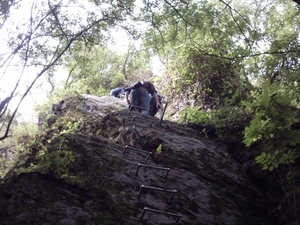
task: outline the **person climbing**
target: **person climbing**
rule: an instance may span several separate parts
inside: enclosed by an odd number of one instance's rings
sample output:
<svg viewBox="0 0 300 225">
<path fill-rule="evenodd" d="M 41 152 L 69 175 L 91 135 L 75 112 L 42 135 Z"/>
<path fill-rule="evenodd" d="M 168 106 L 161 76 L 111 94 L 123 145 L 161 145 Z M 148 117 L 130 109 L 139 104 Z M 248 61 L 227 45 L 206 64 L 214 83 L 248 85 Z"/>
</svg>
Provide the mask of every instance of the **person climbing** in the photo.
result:
<svg viewBox="0 0 300 225">
<path fill-rule="evenodd" d="M 158 97 L 157 92 L 154 86 L 151 82 L 147 81 L 138 81 L 140 82 L 136 82 L 134 85 L 125 88 L 125 98 L 128 104 L 129 105 L 133 107 L 133 109 L 138 111 L 146 115 L 150 115 L 150 104 L 151 99 L 149 99 L 149 93 L 153 98 L 155 102 L 156 113 L 161 107 L 161 104 Z M 151 113 L 152 117 L 154 113 Z"/>
<path fill-rule="evenodd" d="M 149 114 L 147 115 L 151 116 L 155 116 L 158 111 L 158 110 L 156 106 L 156 102 L 154 98 L 150 93 L 149 96 Z M 163 98 L 159 92 L 157 92 L 157 95 L 160 103 L 161 105 L 161 102 L 162 98 Z"/>
<path fill-rule="evenodd" d="M 119 87 L 112 89 L 110 92 L 110 96 L 114 96 L 115 97 L 120 98 L 124 97 L 125 92 L 124 87 Z"/>
</svg>

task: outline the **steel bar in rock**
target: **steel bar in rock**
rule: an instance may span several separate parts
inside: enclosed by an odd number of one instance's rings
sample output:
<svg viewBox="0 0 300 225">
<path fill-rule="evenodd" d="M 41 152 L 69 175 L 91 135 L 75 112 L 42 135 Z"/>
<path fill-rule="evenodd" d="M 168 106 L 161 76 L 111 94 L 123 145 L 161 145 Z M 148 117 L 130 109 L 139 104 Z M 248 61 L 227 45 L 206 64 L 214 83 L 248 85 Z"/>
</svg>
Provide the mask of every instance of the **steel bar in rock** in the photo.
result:
<svg viewBox="0 0 300 225">
<path fill-rule="evenodd" d="M 142 137 L 138 131 L 137 132 L 136 126 L 133 126 L 133 130 L 137 133 L 139 137 Z"/>
<path fill-rule="evenodd" d="M 146 117 L 134 116 L 131 121 L 130 123 L 132 124 L 133 123 L 135 119 L 139 119 L 149 121 L 150 123 L 149 127 L 151 127 L 151 126 L 153 122 L 153 120 L 149 118 Z"/>
<path fill-rule="evenodd" d="M 165 167 L 161 167 L 155 166 L 144 164 L 139 163 L 138 162 L 136 171 L 135 175 L 137 175 L 140 167 L 143 167 L 151 169 L 166 170 L 165 178 L 167 178 L 167 176 L 170 170 L 170 168 Z"/>
<path fill-rule="evenodd" d="M 156 187 L 141 185 L 138 195 L 138 199 L 139 199 L 143 189 L 148 189 L 156 191 L 159 191 L 171 193 L 170 200 L 172 200 L 175 193 L 177 193 L 177 190 L 170 190 Z"/>
<path fill-rule="evenodd" d="M 151 152 L 144 150 L 136 148 L 135 148 L 131 146 L 126 145 L 123 150 L 123 154 L 125 154 L 127 149 L 131 149 L 135 151 L 141 152 L 147 154 L 147 156 L 145 160 L 146 162 L 148 160 L 150 155 L 152 155 L 152 152 Z"/>
<path fill-rule="evenodd" d="M 163 108 L 162 113 L 161 111 L 160 122 L 160 126 L 162 123 L 163 119 L 166 109 L 168 105 L 168 102 L 163 99 L 162 98 L 162 103 L 166 104 L 165 105 Z"/>
<path fill-rule="evenodd" d="M 182 215 L 174 213 L 163 211 L 159 210 L 146 207 L 145 206 L 140 217 L 140 219 L 143 219 L 144 214 L 145 216 L 146 211 L 148 211 L 152 212 L 166 215 L 171 216 L 177 217 L 176 218 L 176 223 L 178 223 L 180 219 L 182 216 Z"/>
<path fill-rule="evenodd" d="M 137 108 L 143 109 L 147 109 L 147 116 L 149 112 L 149 108 L 142 107 L 134 105 L 130 105 L 128 114 L 130 115 L 131 112 L 134 107 Z"/>
</svg>

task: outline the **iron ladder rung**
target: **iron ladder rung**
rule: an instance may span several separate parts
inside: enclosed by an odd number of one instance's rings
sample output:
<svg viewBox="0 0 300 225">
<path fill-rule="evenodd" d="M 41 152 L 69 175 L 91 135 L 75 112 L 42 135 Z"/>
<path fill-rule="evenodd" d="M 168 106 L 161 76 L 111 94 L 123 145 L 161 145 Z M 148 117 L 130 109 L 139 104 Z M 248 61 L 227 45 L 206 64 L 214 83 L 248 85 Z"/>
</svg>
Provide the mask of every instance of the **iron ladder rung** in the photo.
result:
<svg viewBox="0 0 300 225">
<path fill-rule="evenodd" d="M 136 148 L 135 148 L 131 146 L 126 145 L 123 150 L 123 154 L 125 154 L 127 149 L 131 149 L 135 151 L 141 152 L 147 154 L 147 156 L 145 160 L 146 162 L 149 158 L 151 154 L 152 156 L 152 152 L 151 152 L 144 150 Z"/>
<path fill-rule="evenodd" d="M 166 109 L 168 105 L 168 102 L 166 101 L 165 100 L 163 97 L 161 101 L 162 107 L 160 115 L 160 126 L 162 123 L 163 119 Z M 162 105 L 165 104 L 165 106 Z"/>
<path fill-rule="evenodd" d="M 165 178 L 167 178 L 168 174 L 170 170 L 170 168 L 165 167 L 161 167 L 155 166 L 144 164 L 139 163 L 138 162 L 136 171 L 135 175 L 137 175 L 140 167 L 143 167 L 151 169 L 166 170 Z"/>
<path fill-rule="evenodd" d="M 171 193 L 170 200 L 172 200 L 175 193 L 177 193 L 177 190 L 171 190 L 155 187 L 151 186 L 141 185 L 138 195 L 138 200 L 140 197 L 143 189 L 148 189 L 156 191 L 160 191 L 164 192 Z"/>
<path fill-rule="evenodd" d="M 130 123 L 133 124 L 134 120 L 139 119 L 149 121 L 150 123 L 149 127 L 151 127 L 152 123 L 153 123 L 153 119 L 152 119 L 145 117 L 137 116 L 133 116 L 133 117 Z"/>
<path fill-rule="evenodd" d="M 130 115 L 131 112 L 133 108 L 135 108 L 146 109 L 147 111 L 147 116 L 149 112 L 149 108 L 138 106 L 134 105 L 130 105 L 128 114 Z"/>
<path fill-rule="evenodd" d="M 183 215 L 179 214 L 168 212 L 155 209 L 150 208 L 148 207 L 144 207 L 144 208 L 140 217 L 141 221 L 142 220 L 144 215 L 145 215 L 146 211 L 148 211 L 152 212 L 166 215 L 171 216 L 177 217 L 176 222 L 177 224 L 179 221 L 179 220 L 182 216 Z"/>
</svg>

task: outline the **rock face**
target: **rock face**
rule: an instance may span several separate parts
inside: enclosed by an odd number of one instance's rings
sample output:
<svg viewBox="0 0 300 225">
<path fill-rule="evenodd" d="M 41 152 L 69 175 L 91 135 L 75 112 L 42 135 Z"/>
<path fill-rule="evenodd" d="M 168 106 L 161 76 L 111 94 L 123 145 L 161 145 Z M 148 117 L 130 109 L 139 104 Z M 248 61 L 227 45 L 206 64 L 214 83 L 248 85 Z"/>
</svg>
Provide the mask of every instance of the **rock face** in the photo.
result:
<svg viewBox="0 0 300 225">
<path fill-rule="evenodd" d="M 145 116 L 133 111 L 129 112 L 125 102 L 113 97 L 100 97 L 85 95 L 69 97 L 65 100 L 59 112 L 47 121 L 47 126 L 29 150 L 22 172 L 4 180 L 0 187 L 0 224 L 25 224 L 96 225 L 100 224 L 107 225 L 127 224 L 132 225 L 182 224 L 191 225 L 269 225 L 273 224 L 268 217 L 267 207 L 261 192 L 251 184 L 242 166 L 235 161 L 227 152 L 226 146 L 197 136 L 193 131 L 175 123 Z"/>
</svg>

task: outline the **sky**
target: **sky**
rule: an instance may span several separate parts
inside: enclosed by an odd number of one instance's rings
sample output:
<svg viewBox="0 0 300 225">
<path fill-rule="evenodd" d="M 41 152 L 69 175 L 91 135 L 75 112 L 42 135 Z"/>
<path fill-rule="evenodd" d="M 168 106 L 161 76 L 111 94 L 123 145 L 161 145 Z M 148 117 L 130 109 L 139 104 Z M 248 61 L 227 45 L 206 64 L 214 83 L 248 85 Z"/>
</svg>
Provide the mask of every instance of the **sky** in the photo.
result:
<svg viewBox="0 0 300 225">
<path fill-rule="evenodd" d="M 0 101 L 9 95 L 17 80 L 21 75 L 20 87 L 18 93 L 22 95 L 27 88 L 40 70 L 36 70 L 32 68 L 25 68 L 24 71 L 20 62 L 15 57 L 7 67 L 0 66 Z M 1 47 L 0 51 L 0 63 L 3 63 L 1 56 L 10 51 L 6 46 L 6 42 L 12 34 L 11 28 L 15 27 L 10 24 L 16 24 L 22 30 L 22 24 L 29 21 L 31 8 L 33 4 L 39 4 L 42 2 L 38 0 L 23 0 L 21 6 L 16 10 L 11 12 L 10 20 L 6 22 L 5 26 L 0 29 L 0 43 Z M 38 120 L 33 109 L 35 104 L 43 102 L 47 100 L 47 94 L 51 87 L 42 76 L 38 80 L 27 97 L 25 97 L 18 110 L 22 115 L 22 119 L 26 121 L 35 122 Z M 130 42 L 126 36 L 124 31 L 119 30 L 115 32 L 115 43 L 109 45 L 112 50 L 120 52 L 126 51 Z M 158 57 L 154 57 L 152 61 L 153 72 L 155 76 L 163 70 L 163 66 Z M 56 75 L 57 82 L 66 77 L 68 73 L 64 68 L 60 68 Z M 68 2 L 68 0 L 61 0 L 68 6 L 68 10 L 73 8 L 74 12 L 79 8 L 73 7 Z M 15 98 L 9 105 L 14 107 L 19 103 L 19 98 Z M 34 12 L 37 14 L 40 12 Z"/>
</svg>

